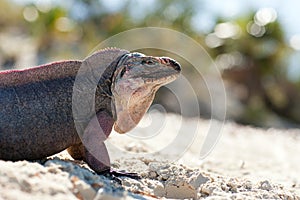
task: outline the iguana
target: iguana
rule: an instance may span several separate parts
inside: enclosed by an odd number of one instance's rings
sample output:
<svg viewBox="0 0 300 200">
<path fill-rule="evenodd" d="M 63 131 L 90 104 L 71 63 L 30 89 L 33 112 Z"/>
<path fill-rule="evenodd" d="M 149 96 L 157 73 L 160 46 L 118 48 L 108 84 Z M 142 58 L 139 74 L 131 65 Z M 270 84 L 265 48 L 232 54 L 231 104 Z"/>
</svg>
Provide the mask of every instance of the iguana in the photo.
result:
<svg viewBox="0 0 300 200">
<path fill-rule="evenodd" d="M 102 174 L 111 171 L 109 156 L 104 141 L 109 135 L 113 128 L 120 133 L 125 133 L 135 127 L 147 110 L 152 102 L 155 94 L 159 87 L 174 80 L 179 76 L 181 69 L 179 63 L 170 58 L 146 56 L 140 53 L 131 53 L 126 50 L 110 48 L 96 52 L 82 61 L 61 61 L 23 70 L 10 70 L 0 72 L 0 159 L 16 161 L 25 159 L 30 160 L 40 159 L 58 153 L 66 148 L 73 159 L 82 159 L 97 173 Z M 94 102 L 88 102 L 87 113 L 82 113 L 77 109 L 78 116 L 74 117 L 74 111 L 85 99 L 83 94 L 81 99 L 74 100 L 74 92 L 84 93 L 90 90 L 94 96 Z M 86 88 L 74 87 L 75 83 L 82 80 L 97 80 L 95 88 Z M 82 132 L 76 128 L 76 119 L 81 124 Z"/>
</svg>

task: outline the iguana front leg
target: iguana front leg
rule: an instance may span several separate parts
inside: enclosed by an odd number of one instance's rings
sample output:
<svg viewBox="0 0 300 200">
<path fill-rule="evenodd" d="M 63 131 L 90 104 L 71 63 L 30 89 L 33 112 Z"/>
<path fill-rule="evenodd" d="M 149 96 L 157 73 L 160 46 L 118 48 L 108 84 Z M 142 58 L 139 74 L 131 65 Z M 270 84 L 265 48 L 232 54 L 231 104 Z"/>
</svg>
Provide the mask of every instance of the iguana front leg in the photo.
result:
<svg viewBox="0 0 300 200">
<path fill-rule="evenodd" d="M 69 154 L 75 159 L 81 159 L 85 161 L 89 166 L 92 169 L 97 173 L 101 173 L 106 171 L 110 169 L 110 161 L 109 157 L 108 152 L 104 143 L 104 142 L 110 134 L 114 123 L 113 119 L 108 113 L 104 111 L 100 111 L 92 118 L 85 129 L 82 138 L 81 136 L 82 143 L 69 147 L 68 150 Z"/>
<path fill-rule="evenodd" d="M 92 169 L 97 173 L 100 174 L 100 173 L 104 173 L 110 170 L 110 162 L 108 153 L 105 145 L 104 142 L 94 141 L 94 143 L 98 145 L 95 150 L 94 149 L 93 153 L 89 152 L 85 146 L 81 143 L 71 146 L 67 149 L 68 152 L 74 160 L 84 160 L 89 166 Z M 102 157 L 99 159 L 97 158 Z"/>
<path fill-rule="evenodd" d="M 83 159 L 89 166 L 92 169 L 99 174 L 109 174 L 113 176 L 113 177 L 118 176 L 127 176 L 133 178 L 140 178 L 136 173 L 119 172 L 111 169 L 109 155 L 104 142 L 110 134 L 114 123 L 113 119 L 106 111 L 102 111 L 98 113 L 93 117 L 86 127 L 82 138 L 83 144 L 74 145 L 68 148 L 69 154 L 75 159 Z"/>
</svg>

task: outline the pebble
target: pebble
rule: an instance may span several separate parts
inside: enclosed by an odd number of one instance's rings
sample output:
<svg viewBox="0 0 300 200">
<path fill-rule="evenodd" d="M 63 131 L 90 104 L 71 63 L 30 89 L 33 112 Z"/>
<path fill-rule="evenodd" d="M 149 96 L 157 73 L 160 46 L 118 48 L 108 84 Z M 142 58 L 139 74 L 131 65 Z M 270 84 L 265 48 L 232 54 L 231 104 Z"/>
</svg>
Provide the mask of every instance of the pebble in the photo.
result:
<svg viewBox="0 0 300 200">
<path fill-rule="evenodd" d="M 260 188 L 259 186 L 260 189 L 269 191 L 272 190 L 272 187 L 268 180 L 266 180 L 261 182 L 260 183 Z"/>
</svg>

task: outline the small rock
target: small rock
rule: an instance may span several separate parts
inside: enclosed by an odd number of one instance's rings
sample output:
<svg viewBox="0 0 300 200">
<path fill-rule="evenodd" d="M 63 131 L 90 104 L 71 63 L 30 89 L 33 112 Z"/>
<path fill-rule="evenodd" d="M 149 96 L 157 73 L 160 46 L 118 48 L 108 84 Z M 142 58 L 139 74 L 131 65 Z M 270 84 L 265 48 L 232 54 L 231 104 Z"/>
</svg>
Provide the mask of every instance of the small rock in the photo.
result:
<svg viewBox="0 0 300 200">
<path fill-rule="evenodd" d="M 170 175 L 170 174 L 169 170 L 165 169 L 160 170 L 158 171 L 158 175 L 160 175 L 162 180 L 164 180 L 164 181 L 168 179 Z"/>
<path fill-rule="evenodd" d="M 190 198 L 196 198 L 197 194 L 197 190 L 194 190 L 196 189 L 190 187 L 190 185 L 186 184 L 182 184 L 184 185 L 176 185 L 178 186 L 170 185 L 166 185 L 165 187 L 166 193 L 166 197 L 169 198 L 185 199 Z"/>
<path fill-rule="evenodd" d="M 162 183 L 159 182 L 153 190 L 154 195 L 160 197 L 164 197 L 166 194 L 165 189 Z"/>
<path fill-rule="evenodd" d="M 234 193 L 238 192 L 237 189 L 238 185 L 237 184 L 237 180 L 236 180 L 232 178 L 228 181 L 227 186 L 229 187 L 229 191 Z"/>
<path fill-rule="evenodd" d="M 261 182 L 260 183 L 259 189 L 265 190 L 269 191 L 272 190 L 272 187 L 270 183 L 268 183 L 270 182 L 266 180 Z"/>
<path fill-rule="evenodd" d="M 246 181 L 244 185 L 246 186 L 244 187 L 248 190 L 251 190 L 252 188 L 252 183 L 250 181 Z"/>
<path fill-rule="evenodd" d="M 214 189 L 213 187 L 207 186 L 203 186 L 200 191 L 202 194 L 210 196 L 208 195 L 211 195 Z"/>
<path fill-rule="evenodd" d="M 22 190 L 27 192 L 31 192 L 32 188 L 32 186 L 28 180 L 27 179 L 24 179 L 20 180 L 20 185 Z"/>
<path fill-rule="evenodd" d="M 154 171 L 155 172 L 159 170 L 161 165 L 160 163 L 156 162 L 151 162 L 150 164 L 149 162 L 148 168 L 149 166 L 149 171 Z"/>
<path fill-rule="evenodd" d="M 152 171 L 150 171 L 148 177 L 154 179 L 158 177 L 156 176 L 158 176 L 156 172 Z"/>
<path fill-rule="evenodd" d="M 204 176 L 200 173 L 199 174 L 191 177 L 189 183 L 195 188 L 201 187 L 199 186 L 205 183 L 210 180 L 210 179 Z"/>
<path fill-rule="evenodd" d="M 88 184 L 81 180 L 77 180 L 73 182 L 74 184 L 75 189 L 77 189 L 77 190 L 80 195 L 84 200 L 88 200 L 93 199 L 96 195 L 96 191 Z"/>
</svg>

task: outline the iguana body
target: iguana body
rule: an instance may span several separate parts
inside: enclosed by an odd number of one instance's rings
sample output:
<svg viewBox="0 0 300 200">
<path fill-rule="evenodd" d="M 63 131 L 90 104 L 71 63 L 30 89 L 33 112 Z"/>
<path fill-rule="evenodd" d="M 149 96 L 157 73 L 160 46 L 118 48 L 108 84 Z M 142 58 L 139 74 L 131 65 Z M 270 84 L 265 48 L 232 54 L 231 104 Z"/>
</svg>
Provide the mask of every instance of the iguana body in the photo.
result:
<svg viewBox="0 0 300 200">
<path fill-rule="evenodd" d="M 10 160 L 33 159 L 38 159 L 55 154 L 67 148 L 72 157 L 85 160 L 94 171 L 100 173 L 110 168 L 109 157 L 103 142 L 109 135 L 114 125 L 116 131 L 123 133 L 133 128 L 138 122 L 149 107 L 158 88 L 162 85 L 172 81 L 179 75 L 180 69 L 179 64 L 168 58 L 149 57 L 136 53 L 130 54 L 127 50 L 113 49 L 108 49 L 97 52 L 83 61 L 63 61 L 24 70 L 15 70 L 0 72 L 0 159 Z M 76 76 L 83 65 L 91 67 L 95 72 L 100 69 L 103 71 L 96 87 L 94 107 L 96 113 L 90 112 L 84 118 L 82 138 L 80 138 L 75 127 L 72 105 L 72 98 Z M 97 128 L 100 124 L 101 130 Z"/>
</svg>

